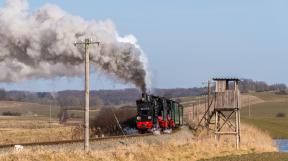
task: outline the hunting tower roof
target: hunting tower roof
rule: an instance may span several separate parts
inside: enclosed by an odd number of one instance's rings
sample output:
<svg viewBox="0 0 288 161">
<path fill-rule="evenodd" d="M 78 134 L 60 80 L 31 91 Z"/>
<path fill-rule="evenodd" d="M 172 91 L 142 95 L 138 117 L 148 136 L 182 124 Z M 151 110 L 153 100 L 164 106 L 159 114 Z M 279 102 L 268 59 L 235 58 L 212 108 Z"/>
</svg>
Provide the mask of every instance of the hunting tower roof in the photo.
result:
<svg viewBox="0 0 288 161">
<path fill-rule="evenodd" d="M 222 77 L 224 78 L 213 78 L 214 81 L 225 81 L 223 80 L 230 81 L 235 81 L 239 82 L 241 80 L 238 78 L 226 78 Z"/>
</svg>

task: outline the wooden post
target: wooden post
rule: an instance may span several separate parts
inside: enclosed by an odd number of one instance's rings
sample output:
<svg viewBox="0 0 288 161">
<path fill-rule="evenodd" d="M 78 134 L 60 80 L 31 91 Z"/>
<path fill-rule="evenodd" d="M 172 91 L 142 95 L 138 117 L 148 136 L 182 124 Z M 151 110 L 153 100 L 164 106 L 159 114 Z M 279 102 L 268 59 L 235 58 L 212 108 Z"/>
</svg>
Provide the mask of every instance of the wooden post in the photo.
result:
<svg viewBox="0 0 288 161">
<path fill-rule="evenodd" d="M 210 89 L 210 83 L 211 83 L 209 79 L 208 82 L 208 103 L 209 103 L 209 98 L 211 97 L 209 97 L 211 92 Z M 208 105 L 209 105 L 209 104 L 208 104 Z"/>
<path fill-rule="evenodd" d="M 193 102 L 192 111 L 192 119 L 194 123 L 195 117 L 195 104 Z"/>
<path fill-rule="evenodd" d="M 211 92 L 210 87 L 210 82 L 211 84 L 210 80 L 208 80 L 208 84 L 207 89 L 208 87 L 207 91 L 208 89 L 207 93 L 208 91 L 207 98 L 207 103 L 206 107 L 207 105 L 206 112 L 207 110 L 206 115 L 206 119 L 207 123 L 206 121 L 207 134 L 209 134 L 209 127 L 210 119 L 209 121 L 210 113 L 210 105 L 209 107 L 210 103 L 210 96 Z"/>
<path fill-rule="evenodd" d="M 241 117 L 240 112 L 241 114 L 240 109 L 242 105 L 241 104 L 241 97 L 240 93 L 239 88 L 237 88 L 238 98 L 237 96 L 238 101 L 237 99 L 238 105 L 238 110 L 237 108 L 238 114 L 238 134 L 237 132 L 238 136 L 238 150 L 240 148 L 241 134 L 241 122 L 240 119 L 241 119 L 240 115 Z M 237 85 L 238 87 L 238 83 L 237 81 Z"/>
<path fill-rule="evenodd" d="M 84 132 L 85 138 L 84 149 L 85 151 L 89 151 L 89 102 L 90 90 L 89 92 L 90 86 L 90 66 L 89 53 L 88 49 L 89 47 L 90 41 L 89 39 L 85 39 L 85 112 L 84 123 L 84 127 L 85 131 Z"/>
<path fill-rule="evenodd" d="M 239 146 L 240 148 L 241 136 L 241 121 L 239 120 L 241 120 L 240 116 L 241 116 L 240 114 L 240 110 L 238 110 L 238 134 Z"/>
<path fill-rule="evenodd" d="M 51 127 L 52 120 L 51 117 L 52 110 L 51 107 L 51 103 L 50 101 L 49 108 L 49 126 Z"/>
<path fill-rule="evenodd" d="M 250 95 L 248 95 L 248 103 L 249 115 L 249 120 L 251 118 L 251 114 L 250 103 Z"/>
<path fill-rule="evenodd" d="M 218 117 L 218 111 L 215 111 L 215 140 L 218 140 L 218 133 L 217 135 L 218 131 L 218 120 L 219 122 Z"/>
<path fill-rule="evenodd" d="M 200 114 L 199 109 L 201 109 L 200 106 L 200 97 L 200 96 L 196 98 L 198 98 L 198 102 L 197 113 L 197 122 L 199 125 L 199 112 Z"/>
<path fill-rule="evenodd" d="M 85 92 L 85 97 L 84 108 L 85 112 L 84 117 L 84 148 L 85 152 L 88 152 L 89 150 L 89 130 L 89 113 L 90 89 L 90 62 L 89 45 L 92 44 L 100 44 L 100 42 L 92 42 L 90 39 L 86 38 L 84 42 L 76 42 L 74 43 L 75 47 L 77 44 L 84 44 L 85 56 L 84 54 L 85 60 L 85 86 L 84 84 Z"/>
<path fill-rule="evenodd" d="M 236 123 L 235 121 L 236 129 L 236 149 L 239 150 L 240 146 L 240 105 L 241 107 L 240 102 L 240 93 L 238 87 L 238 81 L 235 81 L 235 86 L 234 90 L 236 99 L 235 97 L 236 106 L 235 109 L 236 110 L 235 112 L 236 118 L 235 116 L 236 121 L 235 119 Z"/>
<path fill-rule="evenodd" d="M 240 120 L 239 115 L 239 109 L 236 109 L 235 114 L 236 118 L 235 122 L 236 120 L 235 124 L 236 124 L 235 134 L 236 132 L 236 149 L 239 150 L 240 146 L 239 144 L 240 142 L 239 130 L 240 132 L 239 127 L 239 118 Z"/>
</svg>

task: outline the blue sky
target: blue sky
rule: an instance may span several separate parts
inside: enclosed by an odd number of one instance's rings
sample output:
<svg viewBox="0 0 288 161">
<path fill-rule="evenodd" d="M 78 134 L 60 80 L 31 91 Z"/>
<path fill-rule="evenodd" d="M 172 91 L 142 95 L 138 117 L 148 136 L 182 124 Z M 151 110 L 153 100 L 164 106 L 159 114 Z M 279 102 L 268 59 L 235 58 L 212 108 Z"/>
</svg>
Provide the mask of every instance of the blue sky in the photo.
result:
<svg viewBox="0 0 288 161">
<path fill-rule="evenodd" d="M 288 1 L 282 0 L 272 0 L 268 1 L 262 0 L 243 0 L 239 1 L 221 0 L 216 1 L 212 0 L 195 1 L 191 0 L 173 1 L 138 1 L 128 0 L 116 1 L 108 0 L 104 1 L 92 0 L 81 1 L 61 0 L 30 0 L 30 6 L 33 11 L 46 3 L 56 4 L 69 13 L 73 15 L 77 15 L 89 20 L 93 19 L 98 20 L 102 20 L 111 19 L 117 27 L 118 32 L 122 35 L 132 34 L 136 36 L 140 45 L 147 55 L 149 60 L 152 77 L 153 87 L 162 88 L 189 87 L 200 86 L 202 82 L 214 76 L 236 76 L 242 78 L 249 78 L 266 81 L 270 83 L 282 82 L 288 84 L 288 78 L 286 75 L 288 67 L 288 23 L 287 19 L 288 15 Z M 0 87 L 8 89 L 16 89 L 38 91 L 54 91 L 66 89 L 83 89 L 83 78 L 61 78 L 52 80 L 31 80 L 16 84 L 0 84 Z M 96 76 L 93 74 L 91 79 L 92 85 L 92 89 L 113 89 L 117 88 L 134 87 L 131 85 L 123 85 L 98 72 Z M 0 0 L 1 6 L 4 0 Z"/>
</svg>

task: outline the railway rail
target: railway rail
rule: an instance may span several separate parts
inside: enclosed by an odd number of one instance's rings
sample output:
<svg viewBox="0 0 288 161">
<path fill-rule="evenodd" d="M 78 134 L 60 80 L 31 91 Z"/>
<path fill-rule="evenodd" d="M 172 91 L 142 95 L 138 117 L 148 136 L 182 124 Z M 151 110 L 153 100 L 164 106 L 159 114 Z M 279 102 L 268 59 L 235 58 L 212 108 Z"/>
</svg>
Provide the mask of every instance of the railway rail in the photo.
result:
<svg viewBox="0 0 288 161">
<path fill-rule="evenodd" d="M 26 146 L 46 146 L 51 145 L 68 144 L 84 142 L 84 139 L 79 139 L 77 140 L 65 140 L 57 141 L 39 142 L 22 143 L 4 144 L 0 145 L 0 149 L 6 148 L 10 148 L 15 146 L 16 145 L 21 145 L 25 147 Z M 147 133 L 145 134 L 140 134 L 128 135 L 114 136 L 99 138 L 94 138 L 90 139 L 91 142 L 107 140 L 119 139 L 124 138 L 130 138 L 141 137 L 153 135 L 152 133 Z"/>
</svg>

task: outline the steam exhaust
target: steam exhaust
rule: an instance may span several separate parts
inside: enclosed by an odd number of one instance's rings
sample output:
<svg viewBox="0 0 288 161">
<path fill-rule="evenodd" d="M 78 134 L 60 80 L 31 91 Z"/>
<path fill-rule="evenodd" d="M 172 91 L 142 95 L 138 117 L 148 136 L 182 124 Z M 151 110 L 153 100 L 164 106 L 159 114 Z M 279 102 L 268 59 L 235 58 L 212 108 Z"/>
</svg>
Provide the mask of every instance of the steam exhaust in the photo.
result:
<svg viewBox="0 0 288 161">
<path fill-rule="evenodd" d="M 79 47 L 74 47 L 73 41 L 88 38 L 92 38 L 101 42 L 100 48 L 91 46 L 90 50 L 91 60 L 95 68 L 116 79 L 123 83 L 129 84 L 133 84 L 144 93 L 149 86 L 148 61 L 144 53 L 139 46 L 136 39 L 132 34 L 124 37 L 120 37 L 114 25 L 110 20 L 103 21 L 85 20 L 80 17 L 71 15 L 55 5 L 47 4 L 33 12 L 29 10 L 28 0 L 6 0 L 5 5 L 0 10 L 0 67 L 1 69 L 0 82 L 17 82 L 29 79 L 52 79 L 58 77 L 77 77 L 83 75 L 84 71 L 83 64 L 84 61 L 83 48 Z"/>
</svg>

